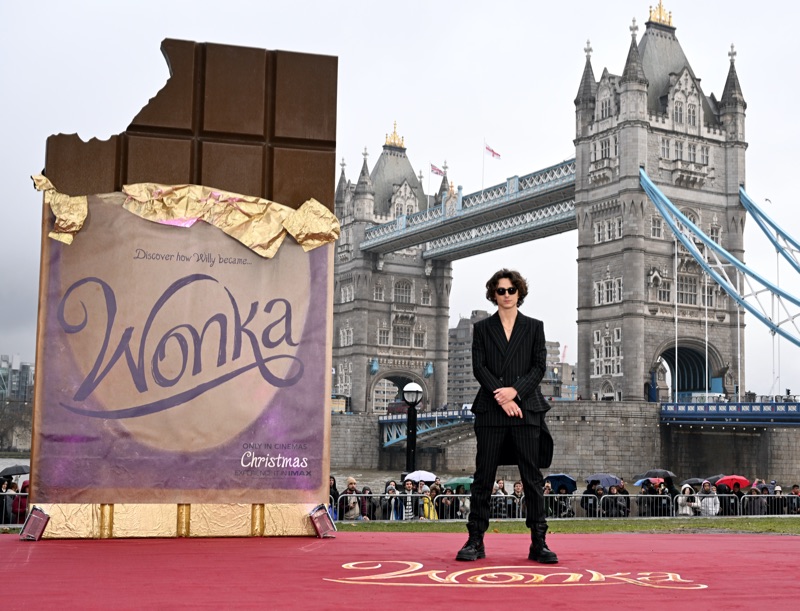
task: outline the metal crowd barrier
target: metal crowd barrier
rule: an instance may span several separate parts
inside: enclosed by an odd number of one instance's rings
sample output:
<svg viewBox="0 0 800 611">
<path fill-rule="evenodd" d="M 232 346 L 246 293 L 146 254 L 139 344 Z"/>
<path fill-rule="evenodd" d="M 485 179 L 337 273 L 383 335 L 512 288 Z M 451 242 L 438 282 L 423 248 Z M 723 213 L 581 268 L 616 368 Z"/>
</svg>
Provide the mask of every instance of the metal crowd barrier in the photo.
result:
<svg viewBox="0 0 800 611">
<path fill-rule="evenodd" d="M 665 494 L 645 495 L 605 495 L 567 494 L 544 494 L 544 509 L 548 519 L 597 518 L 703 517 L 729 517 L 753 515 L 800 515 L 800 497 L 791 495 L 744 495 L 741 499 L 733 494 L 704 495 L 700 494 L 670 496 Z M 337 505 L 329 498 L 330 515 L 338 522 L 368 519 L 386 521 L 409 520 L 436 520 L 467 521 L 470 509 L 470 495 L 441 494 L 432 499 L 429 495 L 416 493 L 410 494 L 341 494 Z M 492 495 L 490 499 L 490 520 L 526 520 L 527 514 L 525 496 L 518 498 L 511 495 Z"/>
<path fill-rule="evenodd" d="M 26 493 L 8 492 L 4 494 L 0 494 L 0 529 L 7 528 L 21 528 L 27 516 L 28 494 Z"/>
</svg>

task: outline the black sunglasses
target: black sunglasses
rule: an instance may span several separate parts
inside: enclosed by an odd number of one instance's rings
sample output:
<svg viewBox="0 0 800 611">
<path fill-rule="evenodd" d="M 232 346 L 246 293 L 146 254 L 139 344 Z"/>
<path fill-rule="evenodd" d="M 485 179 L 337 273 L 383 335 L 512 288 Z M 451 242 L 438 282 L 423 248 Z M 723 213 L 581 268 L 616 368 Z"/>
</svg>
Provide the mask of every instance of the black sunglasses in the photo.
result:
<svg viewBox="0 0 800 611">
<path fill-rule="evenodd" d="M 506 294 L 506 291 L 509 295 L 513 295 L 517 293 L 517 288 L 515 287 L 503 288 L 505 287 L 501 287 L 496 289 L 496 294 L 502 296 Z"/>
</svg>

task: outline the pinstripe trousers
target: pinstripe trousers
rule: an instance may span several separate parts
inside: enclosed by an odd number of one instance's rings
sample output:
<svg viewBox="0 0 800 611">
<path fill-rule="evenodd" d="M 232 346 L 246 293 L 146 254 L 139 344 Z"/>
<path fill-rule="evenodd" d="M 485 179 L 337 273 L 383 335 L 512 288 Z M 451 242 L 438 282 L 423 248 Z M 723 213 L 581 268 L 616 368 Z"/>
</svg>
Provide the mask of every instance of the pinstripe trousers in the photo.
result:
<svg viewBox="0 0 800 611">
<path fill-rule="evenodd" d="M 522 480 L 527 510 L 526 525 L 532 530 L 537 523 L 545 523 L 543 488 L 543 476 L 536 462 L 539 455 L 539 441 L 541 426 L 532 424 L 513 426 L 474 426 L 477 444 L 476 469 L 471 489 L 471 503 L 468 525 L 469 532 L 482 535 L 488 529 L 490 512 L 490 499 L 501 455 L 511 446 L 515 451 Z M 525 414 L 529 418 L 534 414 Z"/>
</svg>

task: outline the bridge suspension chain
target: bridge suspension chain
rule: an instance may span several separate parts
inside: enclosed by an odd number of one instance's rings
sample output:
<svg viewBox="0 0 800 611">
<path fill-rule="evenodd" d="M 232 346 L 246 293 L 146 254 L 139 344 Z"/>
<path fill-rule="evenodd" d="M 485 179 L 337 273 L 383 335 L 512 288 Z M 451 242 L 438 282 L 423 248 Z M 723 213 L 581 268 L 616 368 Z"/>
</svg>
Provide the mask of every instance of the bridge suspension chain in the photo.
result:
<svg viewBox="0 0 800 611">
<path fill-rule="evenodd" d="M 770 329 L 771 333 L 776 333 L 800 347 L 800 330 L 797 320 L 800 315 L 800 299 L 777 286 L 747 266 L 708 236 L 674 205 L 655 185 L 644 170 L 640 167 L 640 183 L 643 188 L 680 243 L 701 267 L 728 295 Z M 759 225 L 768 235 L 776 247 L 799 273 L 800 268 L 792 250 L 800 251 L 800 245 L 758 209 L 759 217 L 754 215 Z M 741 188 L 740 198 L 747 211 L 758 208 Z M 773 317 L 764 301 L 767 296 L 775 299 L 778 311 Z M 771 226 L 776 232 L 776 237 L 766 231 L 763 224 Z M 785 241 L 786 247 L 782 246 L 781 241 Z"/>
</svg>

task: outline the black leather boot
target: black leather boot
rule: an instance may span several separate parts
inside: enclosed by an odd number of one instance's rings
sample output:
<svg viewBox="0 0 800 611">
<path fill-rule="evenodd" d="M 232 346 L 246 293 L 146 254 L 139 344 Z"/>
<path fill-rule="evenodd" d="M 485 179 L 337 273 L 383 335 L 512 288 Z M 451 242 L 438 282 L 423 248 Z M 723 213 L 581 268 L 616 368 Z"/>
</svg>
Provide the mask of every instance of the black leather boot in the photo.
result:
<svg viewBox="0 0 800 611">
<path fill-rule="evenodd" d="M 556 554 L 549 549 L 546 542 L 547 523 L 537 524 L 531 532 L 531 537 L 532 543 L 529 552 L 529 560 L 545 564 L 554 564 L 558 562 L 558 558 Z"/>
<path fill-rule="evenodd" d="M 457 554 L 456 560 L 463 561 L 476 561 L 474 560 L 485 558 L 485 550 L 483 540 L 483 534 L 476 531 L 468 527 L 469 533 L 469 537 L 467 541 Z"/>
</svg>

